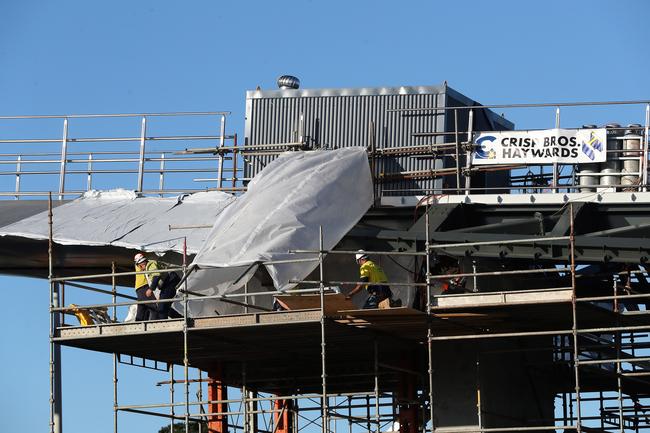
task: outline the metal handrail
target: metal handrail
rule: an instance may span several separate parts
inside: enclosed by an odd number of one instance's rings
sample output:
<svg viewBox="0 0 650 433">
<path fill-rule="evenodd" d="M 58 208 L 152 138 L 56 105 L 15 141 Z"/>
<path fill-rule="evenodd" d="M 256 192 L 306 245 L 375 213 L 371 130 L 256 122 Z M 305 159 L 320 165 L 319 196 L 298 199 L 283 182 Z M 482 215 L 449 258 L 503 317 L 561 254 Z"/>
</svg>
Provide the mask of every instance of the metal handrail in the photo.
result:
<svg viewBox="0 0 650 433">
<path fill-rule="evenodd" d="M 86 190 L 93 189 L 93 179 L 98 175 L 112 175 L 103 179 L 103 188 L 116 187 L 129 188 L 118 175 L 136 175 L 134 189 L 137 193 L 158 195 L 202 191 L 213 188 L 195 188 L 190 185 L 199 182 L 213 182 L 221 190 L 235 192 L 242 191 L 242 164 L 224 164 L 232 159 L 216 150 L 225 147 L 226 140 L 233 142 L 233 158 L 241 158 L 237 153 L 237 136 L 226 132 L 226 117 L 231 114 L 227 111 L 205 112 L 131 113 L 121 114 L 95 114 L 0 116 L 0 121 L 17 120 L 63 119 L 63 133 L 61 138 L 0 137 L 0 147 L 19 144 L 28 146 L 18 152 L 5 152 L 0 155 L 0 179 L 15 176 L 15 183 L 0 187 L 0 197 L 12 197 L 16 199 L 26 196 L 36 197 L 46 195 L 50 190 L 36 187 L 25 188 L 25 181 L 36 176 L 59 176 L 57 193 L 60 199 L 85 192 L 77 188 L 70 188 L 72 180 L 85 182 Z M 216 117 L 216 121 L 207 127 L 218 130 L 217 134 L 152 134 L 147 131 L 147 117 L 192 117 Z M 89 119 L 103 119 L 109 121 L 116 118 L 141 118 L 138 136 L 129 132 L 135 132 L 135 128 L 121 125 L 114 136 L 72 136 L 69 125 L 72 120 Z M 214 153 L 196 154 L 186 153 L 187 143 L 206 140 L 214 143 Z M 165 176 L 172 174 L 176 176 L 182 175 L 188 186 L 179 188 L 178 181 L 173 189 L 166 187 Z M 147 145 L 153 142 L 184 143 L 177 147 L 151 150 Z M 104 145 L 108 143 L 119 144 L 124 150 L 101 147 L 96 150 L 90 150 L 89 145 Z M 145 187 L 156 174 L 157 189 Z M 71 146 L 82 145 L 87 151 L 72 151 Z M 51 147 L 60 143 L 60 151 L 50 151 Z M 209 174 L 198 179 L 191 175 L 197 173 Z M 120 184 L 113 186 L 110 179 L 119 180 Z M 197 166 L 203 161 L 205 166 Z"/>
</svg>

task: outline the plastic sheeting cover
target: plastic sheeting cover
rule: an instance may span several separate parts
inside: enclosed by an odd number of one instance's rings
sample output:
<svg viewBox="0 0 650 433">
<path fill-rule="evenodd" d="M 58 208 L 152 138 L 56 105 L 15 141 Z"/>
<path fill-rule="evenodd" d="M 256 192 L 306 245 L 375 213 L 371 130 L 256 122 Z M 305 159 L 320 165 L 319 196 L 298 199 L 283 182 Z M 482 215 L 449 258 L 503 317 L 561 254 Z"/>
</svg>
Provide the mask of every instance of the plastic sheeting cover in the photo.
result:
<svg viewBox="0 0 650 433">
<path fill-rule="evenodd" d="M 76 245 L 99 246 L 111 245 L 154 252 L 176 251 L 182 252 L 184 238 L 187 238 L 188 253 L 196 253 L 210 232 L 208 228 L 177 231 L 169 231 L 169 225 L 202 225 L 211 226 L 218 214 L 235 199 L 232 195 L 220 192 L 204 192 L 173 198 L 138 197 L 133 191 L 121 190 L 110 191 L 88 191 L 80 198 L 53 209 L 53 242 L 64 245 Z M 45 211 L 1 228 L 0 236 L 15 236 L 36 239 L 47 239 L 49 235 L 47 210 Z"/>
<path fill-rule="evenodd" d="M 259 262 L 316 258 L 316 254 L 290 254 L 289 250 L 319 250 L 319 226 L 323 229 L 324 249 L 331 249 L 350 231 L 371 206 L 373 198 L 372 180 L 366 150 L 357 147 L 328 151 L 288 152 L 273 161 L 251 181 L 245 194 L 239 197 L 219 215 L 207 240 L 195 258 L 191 266 L 195 268 L 188 279 L 189 290 L 206 295 L 221 295 L 238 290 L 251 278 Z M 271 263 L 265 265 L 277 289 L 285 290 L 293 286 L 290 281 L 303 279 L 318 266 L 317 261 L 294 263 Z M 193 316 L 214 314 L 214 303 L 192 301 L 190 311 Z"/>
</svg>

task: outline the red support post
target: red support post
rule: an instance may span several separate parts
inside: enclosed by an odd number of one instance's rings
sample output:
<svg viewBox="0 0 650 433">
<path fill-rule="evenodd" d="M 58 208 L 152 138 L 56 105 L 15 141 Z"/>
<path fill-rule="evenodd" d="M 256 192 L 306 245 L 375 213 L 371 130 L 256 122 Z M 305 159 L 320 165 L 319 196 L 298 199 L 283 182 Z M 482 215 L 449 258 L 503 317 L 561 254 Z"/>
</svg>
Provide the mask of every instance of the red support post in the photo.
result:
<svg viewBox="0 0 650 433">
<path fill-rule="evenodd" d="M 208 415 L 208 433 L 228 433 L 228 416 L 220 414 L 227 412 L 227 403 L 219 402 L 220 401 L 227 400 L 227 387 L 223 381 L 223 376 L 221 367 L 218 367 L 208 372 L 208 397 L 210 401 L 208 405 L 208 413 L 215 414 L 217 415 Z"/>
<path fill-rule="evenodd" d="M 411 374 L 403 373 L 397 393 L 399 428 L 400 433 L 417 433 L 419 426 L 418 418 L 420 410 L 419 404 L 417 402 L 417 388 L 416 377 Z M 408 362 L 403 362 L 405 368 L 410 368 L 413 366 Z"/>
<path fill-rule="evenodd" d="M 274 411 L 273 415 L 275 428 L 274 429 L 274 433 L 292 433 L 293 400 L 288 400 L 281 399 L 277 400 L 274 400 Z"/>
</svg>

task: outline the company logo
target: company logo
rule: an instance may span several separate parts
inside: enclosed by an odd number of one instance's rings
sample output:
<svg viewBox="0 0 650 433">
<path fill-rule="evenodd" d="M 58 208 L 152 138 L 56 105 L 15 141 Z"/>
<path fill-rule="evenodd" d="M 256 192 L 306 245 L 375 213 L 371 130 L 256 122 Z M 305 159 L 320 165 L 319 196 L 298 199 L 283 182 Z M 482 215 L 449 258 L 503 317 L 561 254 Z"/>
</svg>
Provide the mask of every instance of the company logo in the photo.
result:
<svg viewBox="0 0 650 433">
<path fill-rule="evenodd" d="M 487 147 L 490 145 L 496 140 L 496 137 L 489 135 L 485 135 L 487 136 L 482 136 L 476 140 L 476 148 L 474 152 L 474 157 L 477 159 L 496 159 L 496 152 L 493 147 Z"/>
<path fill-rule="evenodd" d="M 594 160 L 596 156 L 595 153 L 597 151 L 602 153 L 603 147 L 601 140 L 596 136 L 595 132 L 592 131 L 590 134 L 590 139 L 586 142 L 582 141 L 582 151 L 590 160 Z"/>
</svg>

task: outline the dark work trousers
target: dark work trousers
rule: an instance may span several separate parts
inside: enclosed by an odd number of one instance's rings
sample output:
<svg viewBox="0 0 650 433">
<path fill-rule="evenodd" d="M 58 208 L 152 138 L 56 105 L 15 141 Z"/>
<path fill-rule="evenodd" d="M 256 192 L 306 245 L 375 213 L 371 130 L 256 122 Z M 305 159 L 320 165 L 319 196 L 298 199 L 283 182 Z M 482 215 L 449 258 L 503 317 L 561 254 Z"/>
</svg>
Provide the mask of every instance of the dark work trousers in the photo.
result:
<svg viewBox="0 0 650 433">
<path fill-rule="evenodd" d="M 180 277 L 175 273 L 173 272 L 168 274 L 160 291 L 159 300 L 173 299 L 176 295 L 176 287 L 180 281 Z M 177 318 L 183 317 L 180 314 L 171 308 L 172 302 L 159 302 L 158 307 L 158 319 Z"/>
<path fill-rule="evenodd" d="M 158 320 L 158 313 L 157 306 L 154 302 L 150 304 L 137 304 L 136 320 L 137 321 Z M 136 290 L 137 298 L 138 301 L 155 301 L 156 299 L 153 293 L 148 297 L 146 296 L 146 292 L 148 288 L 146 285 L 141 287 Z"/>
<path fill-rule="evenodd" d="M 372 286 L 368 286 L 368 291 L 369 295 L 364 304 L 362 309 L 377 309 L 380 302 L 388 298 L 392 298 L 392 292 L 388 286 L 384 285 L 374 285 Z"/>
</svg>

